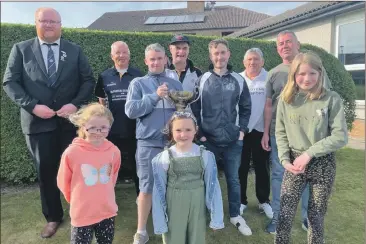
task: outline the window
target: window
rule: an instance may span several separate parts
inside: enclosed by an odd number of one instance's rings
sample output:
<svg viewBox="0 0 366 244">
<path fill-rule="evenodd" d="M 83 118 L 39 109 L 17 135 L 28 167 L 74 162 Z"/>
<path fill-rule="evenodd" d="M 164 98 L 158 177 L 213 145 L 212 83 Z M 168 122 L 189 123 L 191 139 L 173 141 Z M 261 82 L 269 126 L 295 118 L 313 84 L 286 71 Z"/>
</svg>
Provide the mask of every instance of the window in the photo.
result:
<svg viewBox="0 0 366 244">
<path fill-rule="evenodd" d="M 365 100 L 365 70 L 358 70 L 354 71 L 349 71 L 354 81 L 356 88 L 356 99 L 359 100 Z"/>
<path fill-rule="evenodd" d="M 226 36 L 232 34 L 234 32 L 232 31 L 230 32 L 222 32 L 222 36 Z"/>
<path fill-rule="evenodd" d="M 365 100 L 365 24 L 364 9 L 361 13 L 354 12 L 347 15 L 339 16 L 336 20 L 336 57 L 344 64 L 346 69 L 351 75 L 355 83 L 356 87 L 356 100 Z"/>
<path fill-rule="evenodd" d="M 366 64 L 365 63 L 365 20 L 361 20 L 355 22 L 339 25 L 338 57 L 344 65 Z"/>
</svg>

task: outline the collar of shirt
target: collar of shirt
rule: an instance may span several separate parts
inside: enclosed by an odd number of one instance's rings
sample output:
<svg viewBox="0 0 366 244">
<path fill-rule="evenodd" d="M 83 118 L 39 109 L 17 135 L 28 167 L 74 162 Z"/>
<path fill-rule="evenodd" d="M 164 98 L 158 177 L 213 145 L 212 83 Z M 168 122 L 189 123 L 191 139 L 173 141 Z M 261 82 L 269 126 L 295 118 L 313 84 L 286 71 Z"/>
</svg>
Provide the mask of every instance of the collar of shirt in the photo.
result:
<svg viewBox="0 0 366 244">
<path fill-rule="evenodd" d="M 120 69 L 115 67 L 117 73 L 118 72 L 121 78 L 126 72 L 127 72 L 128 68 L 124 69 Z"/>
<path fill-rule="evenodd" d="M 159 73 L 155 73 L 148 71 L 148 76 L 155 77 L 165 77 L 166 75 L 165 69 L 163 72 Z"/>
<path fill-rule="evenodd" d="M 265 81 L 266 77 L 266 71 L 263 67 L 260 72 L 257 76 L 252 79 L 251 79 L 246 75 L 246 71 L 245 70 L 241 73 L 244 78 L 244 79 L 252 81 Z"/>
<path fill-rule="evenodd" d="M 46 42 L 42 40 L 38 37 L 40 44 L 40 45 L 47 44 L 52 44 L 47 42 Z M 56 43 L 59 47 L 60 45 L 60 38 L 55 41 L 52 43 Z"/>
<path fill-rule="evenodd" d="M 227 66 L 227 72 L 221 76 L 222 78 L 222 76 L 226 76 L 230 74 L 232 71 L 233 66 L 232 65 L 228 63 Z M 214 70 L 214 67 L 212 63 L 209 65 L 209 71 L 214 74 L 220 77 L 220 76 L 221 75 L 216 74 L 213 70 Z"/>
<path fill-rule="evenodd" d="M 186 65 L 185 69 L 180 71 L 181 72 L 186 72 L 189 68 L 190 72 L 194 72 L 194 66 L 192 61 L 191 61 L 188 57 L 186 61 Z M 172 64 L 172 59 L 170 58 L 168 58 L 168 69 L 172 70 L 176 70 L 176 69 L 173 63 Z"/>
</svg>

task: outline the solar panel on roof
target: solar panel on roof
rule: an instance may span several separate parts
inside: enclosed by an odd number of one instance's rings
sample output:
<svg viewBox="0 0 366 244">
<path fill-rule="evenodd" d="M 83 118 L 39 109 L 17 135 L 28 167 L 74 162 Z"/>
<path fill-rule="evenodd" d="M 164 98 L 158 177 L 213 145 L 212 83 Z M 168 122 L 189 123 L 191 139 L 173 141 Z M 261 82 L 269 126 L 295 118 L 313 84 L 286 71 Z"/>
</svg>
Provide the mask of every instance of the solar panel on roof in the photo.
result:
<svg viewBox="0 0 366 244">
<path fill-rule="evenodd" d="M 157 18 L 158 17 L 149 17 L 144 24 L 153 24 Z"/>
<path fill-rule="evenodd" d="M 176 17 L 174 21 L 174 23 L 183 23 L 185 18 L 185 14 L 184 16 L 176 16 Z"/>
<path fill-rule="evenodd" d="M 178 16 L 167 16 L 164 22 L 164 24 L 168 24 L 169 22 L 169 24 L 174 23 L 174 19 Z"/>
<path fill-rule="evenodd" d="M 186 15 L 185 19 L 184 20 L 185 23 L 190 23 L 195 21 L 195 16 L 197 15 Z"/>
<path fill-rule="evenodd" d="M 155 24 L 163 24 L 166 18 L 166 16 L 161 16 L 163 17 L 158 17 L 154 23 Z"/>
<path fill-rule="evenodd" d="M 203 22 L 205 17 L 204 15 L 182 15 L 180 16 L 167 16 L 149 17 L 147 20 L 144 24 L 171 24 L 182 23 L 186 23 Z"/>
<path fill-rule="evenodd" d="M 195 18 L 194 22 L 203 22 L 205 17 L 204 15 L 196 15 Z"/>
</svg>

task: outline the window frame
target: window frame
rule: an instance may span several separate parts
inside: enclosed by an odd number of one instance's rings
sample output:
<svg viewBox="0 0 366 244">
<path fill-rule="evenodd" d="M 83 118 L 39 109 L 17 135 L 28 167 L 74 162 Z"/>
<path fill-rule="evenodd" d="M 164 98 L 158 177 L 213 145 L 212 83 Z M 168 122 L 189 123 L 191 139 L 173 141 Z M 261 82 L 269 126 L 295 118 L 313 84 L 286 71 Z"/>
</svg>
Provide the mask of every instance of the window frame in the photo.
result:
<svg viewBox="0 0 366 244">
<path fill-rule="evenodd" d="M 357 14 L 351 18 L 346 17 L 345 15 L 340 15 L 336 16 L 336 20 L 335 23 L 336 27 L 335 36 L 335 43 L 334 54 L 337 59 L 340 59 L 338 58 L 339 52 L 339 30 L 340 26 L 355 23 L 361 21 L 365 21 L 364 8 L 363 10 L 363 15 Z M 357 64 L 345 65 L 344 66 L 347 71 L 365 71 L 365 63 L 361 64 Z M 365 100 L 356 100 L 356 103 L 361 103 L 365 104 Z"/>
</svg>

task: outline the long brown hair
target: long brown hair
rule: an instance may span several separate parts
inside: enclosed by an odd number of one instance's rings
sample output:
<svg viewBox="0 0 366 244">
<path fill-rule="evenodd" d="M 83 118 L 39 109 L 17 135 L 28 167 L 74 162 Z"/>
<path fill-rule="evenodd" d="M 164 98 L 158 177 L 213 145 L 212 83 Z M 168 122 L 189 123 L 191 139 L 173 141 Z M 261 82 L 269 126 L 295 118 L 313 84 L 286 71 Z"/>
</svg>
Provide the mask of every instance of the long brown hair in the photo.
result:
<svg viewBox="0 0 366 244">
<path fill-rule="evenodd" d="M 306 94 L 306 99 L 313 100 L 319 99 L 325 94 L 324 81 L 324 76 L 325 70 L 322 64 L 320 57 L 314 53 L 310 52 L 300 53 L 296 55 L 290 67 L 290 71 L 288 76 L 288 80 L 283 90 L 280 95 L 280 98 L 287 103 L 290 104 L 292 103 L 295 96 L 299 91 L 299 89 L 296 83 L 296 75 L 299 70 L 301 64 L 308 64 L 314 69 L 319 72 L 319 77 L 316 85 L 312 88 L 313 89 Z"/>
</svg>

